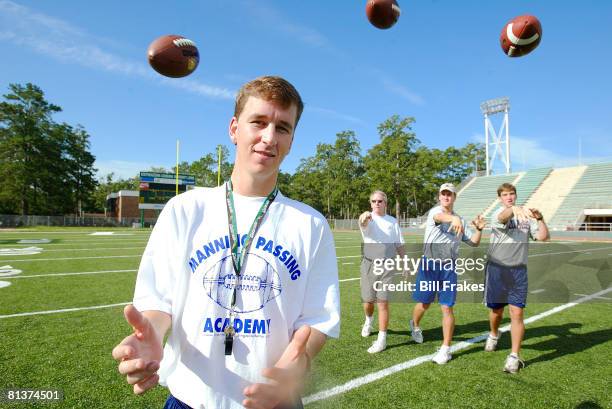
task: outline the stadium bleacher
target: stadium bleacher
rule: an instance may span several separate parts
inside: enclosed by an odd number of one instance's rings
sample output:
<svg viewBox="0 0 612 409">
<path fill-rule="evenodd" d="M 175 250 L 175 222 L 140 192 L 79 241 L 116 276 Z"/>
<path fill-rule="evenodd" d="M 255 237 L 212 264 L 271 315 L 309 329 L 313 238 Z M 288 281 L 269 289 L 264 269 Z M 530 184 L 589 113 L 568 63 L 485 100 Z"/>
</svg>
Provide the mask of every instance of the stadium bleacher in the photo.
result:
<svg viewBox="0 0 612 409">
<path fill-rule="evenodd" d="M 497 198 L 497 188 L 503 183 L 516 183 L 518 179 L 522 177 L 524 173 L 512 173 L 508 174 L 489 176 L 475 177 L 472 182 L 467 184 L 458 194 L 454 209 L 457 213 L 464 217 L 465 221 L 468 223 L 479 214 L 483 213 L 493 206 Z"/>
<path fill-rule="evenodd" d="M 552 170 L 551 166 L 546 168 L 542 168 L 532 169 L 526 172 L 516 183 L 517 195 L 517 199 L 516 204 L 520 206 L 526 204 L 528 200 L 544 181 Z M 498 202 L 489 212 L 483 216 L 488 217 L 501 206 Z"/>
<path fill-rule="evenodd" d="M 549 223 L 554 226 L 572 226 L 581 222 L 580 218 L 585 208 L 594 208 L 603 207 L 612 208 L 612 163 L 589 164 L 582 176 L 562 202 Z"/>
</svg>

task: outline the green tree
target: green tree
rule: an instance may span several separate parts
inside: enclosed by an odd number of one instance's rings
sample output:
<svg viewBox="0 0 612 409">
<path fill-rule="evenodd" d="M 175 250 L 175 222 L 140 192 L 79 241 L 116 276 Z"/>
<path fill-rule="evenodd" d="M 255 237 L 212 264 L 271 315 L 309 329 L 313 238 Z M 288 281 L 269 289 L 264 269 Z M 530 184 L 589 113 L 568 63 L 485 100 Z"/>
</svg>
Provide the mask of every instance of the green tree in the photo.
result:
<svg viewBox="0 0 612 409">
<path fill-rule="evenodd" d="M 81 126 L 76 129 L 65 123 L 57 124 L 52 118 L 53 114 L 61 111 L 60 107 L 50 103 L 45 99 L 43 91 L 29 82 L 25 86 L 17 84 L 9 84 L 10 93 L 4 95 L 5 101 L 0 103 L 0 177 L 4 181 L 0 186 L 0 211 L 8 213 L 29 214 L 61 214 L 81 210 L 90 203 L 88 199 L 95 188 L 95 184 L 93 163 L 95 159 L 89 151 L 89 136 Z"/>
<path fill-rule="evenodd" d="M 44 144 L 52 126 L 52 113 L 61 112 L 61 108 L 46 101 L 42 90 L 33 84 L 29 83 L 24 86 L 16 84 L 9 84 L 10 93 L 4 95 L 5 101 L 0 104 L 0 177 L 3 182 L 0 189 L 0 199 L 2 203 L 2 209 L 7 212 L 25 215 L 30 213 L 31 207 L 41 192 L 40 180 L 41 160 L 47 149 L 41 149 Z"/>
<path fill-rule="evenodd" d="M 67 186 L 72 190 L 72 209 L 76 214 L 80 214 L 84 211 L 90 211 L 95 209 L 92 195 L 96 188 L 97 182 L 94 174 L 98 171 L 94 167 L 95 158 L 89 151 L 90 145 L 88 133 L 80 126 L 75 129 L 67 125 L 63 124 L 67 131 L 63 140 L 66 155 L 64 163 L 67 169 Z"/>
<path fill-rule="evenodd" d="M 369 150 L 364 159 L 365 168 L 372 190 L 379 189 L 387 193 L 389 200 L 389 207 L 394 204 L 396 217 L 401 218 L 401 205 L 405 200 L 405 192 L 409 191 L 415 180 L 415 172 L 407 172 L 409 168 L 414 166 L 415 152 L 420 143 L 411 127 L 415 120 L 411 117 L 401 118 L 397 115 L 393 115 L 377 127 L 380 138 L 380 142 Z"/>
</svg>

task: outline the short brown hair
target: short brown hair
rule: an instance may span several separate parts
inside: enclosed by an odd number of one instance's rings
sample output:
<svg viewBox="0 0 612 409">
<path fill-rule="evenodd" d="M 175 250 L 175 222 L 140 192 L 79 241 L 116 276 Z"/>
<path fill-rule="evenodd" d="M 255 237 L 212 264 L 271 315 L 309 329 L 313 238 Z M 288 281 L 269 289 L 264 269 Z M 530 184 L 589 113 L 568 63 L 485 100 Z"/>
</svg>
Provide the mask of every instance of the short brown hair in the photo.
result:
<svg viewBox="0 0 612 409">
<path fill-rule="evenodd" d="M 261 76 L 243 85 L 236 96 L 234 115 L 237 119 L 244 108 L 247 101 L 251 96 L 259 98 L 269 102 L 274 102 L 284 109 L 289 108 L 292 104 L 296 105 L 297 111 L 295 125 L 296 127 L 304 108 L 304 105 L 300 95 L 294 86 L 286 80 L 277 76 Z"/>
<path fill-rule="evenodd" d="M 498 187 L 497 191 L 498 197 L 500 197 L 502 192 L 505 191 L 510 191 L 515 193 L 516 195 L 516 188 L 513 184 L 509 183 L 504 183 Z"/>
</svg>

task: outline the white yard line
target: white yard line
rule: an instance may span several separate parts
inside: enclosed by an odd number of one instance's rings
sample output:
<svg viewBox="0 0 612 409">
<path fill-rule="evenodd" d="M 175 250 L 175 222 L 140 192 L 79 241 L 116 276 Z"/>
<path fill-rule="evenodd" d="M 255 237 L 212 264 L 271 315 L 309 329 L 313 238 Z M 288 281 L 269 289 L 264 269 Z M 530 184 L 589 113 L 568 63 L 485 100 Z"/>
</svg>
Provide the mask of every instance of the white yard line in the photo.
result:
<svg viewBox="0 0 612 409">
<path fill-rule="evenodd" d="M 143 255 L 141 254 L 137 254 L 135 255 L 129 255 L 107 256 L 99 256 L 83 257 L 61 258 L 47 258 L 19 259 L 14 259 L 8 260 L 0 259 L 1 262 L 25 262 L 48 261 L 71 260 L 95 259 L 121 258 L 140 257 Z"/>
<path fill-rule="evenodd" d="M 612 300 L 612 298 L 608 297 L 598 296 L 599 297 L 595 297 L 595 298 L 609 301 Z M 573 295 L 580 296 L 586 296 L 588 295 L 582 294 L 575 294 Z"/>
<path fill-rule="evenodd" d="M 537 294 L 543 292 L 545 292 L 545 289 L 537 289 L 529 292 L 532 294 Z"/>
<path fill-rule="evenodd" d="M 15 276 L 3 277 L 4 280 L 6 278 L 11 279 L 36 278 L 39 277 L 54 277 L 65 276 L 82 275 L 101 274 L 108 273 L 131 272 L 136 272 L 139 270 L 133 269 L 126 270 L 106 270 L 100 271 L 82 272 L 60 273 L 55 273 L 32 275 L 19 275 Z"/>
<path fill-rule="evenodd" d="M 144 245 L 142 246 L 135 247 L 105 248 L 99 248 L 95 247 L 91 248 L 82 248 L 60 249 L 44 249 L 43 247 L 42 253 L 53 252 L 62 252 L 85 251 L 93 251 L 114 250 L 118 250 L 139 249 L 143 249 L 147 246 Z"/>
<path fill-rule="evenodd" d="M 85 310 L 99 309 L 120 306 L 126 305 L 129 303 L 128 302 L 122 303 L 94 306 L 87 307 L 71 308 L 58 310 L 54 310 L 33 312 L 20 313 L 16 314 L 4 315 L 0 315 L 0 319 L 18 317 L 37 315 L 50 314 L 67 312 L 71 312 Z"/>
<path fill-rule="evenodd" d="M 62 243 L 32 243 L 38 246 L 74 246 L 80 244 L 86 245 L 95 244 L 107 244 L 111 243 L 115 244 L 129 242 L 140 242 L 144 244 L 147 244 L 147 239 L 114 239 L 116 240 L 94 241 L 85 241 L 87 240 L 79 241 L 62 241 Z M 15 243 L 0 243 L 0 248 L 9 247 L 13 247 L 22 246 L 27 247 L 33 244 Z"/>
<path fill-rule="evenodd" d="M 360 279 L 360 277 L 356 277 L 354 278 L 342 279 L 338 281 L 340 282 L 344 282 L 358 280 Z"/>
<path fill-rule="evenodd" d="M 357 378 L 338 386 L 309 395 L 303 399 L 304 405 L 326 399 L 338 395 L 342 394 L 359 387 L 376 381 L 398 372 L 411 368 L 426 362 L 430 362 L 434 354 L 431 354 L 418 357 L 367 375 Z M 525 319 L 524 323 L 527 324 L 534 322 L 577 305 L 596 298 L 611 291 L 612 287 L 606 289 L 590 295 L 577 299 L 576 301 L 564 304 Z M 479 342 L 485 340 L 488 335 L 488 332 L 468 340 L 453 345 L 451 348 L 452 353 L 468 348 Z M 510 330 L 510 324 L 500 328 L 499 331 L 506 332 Z"/>
</svg>

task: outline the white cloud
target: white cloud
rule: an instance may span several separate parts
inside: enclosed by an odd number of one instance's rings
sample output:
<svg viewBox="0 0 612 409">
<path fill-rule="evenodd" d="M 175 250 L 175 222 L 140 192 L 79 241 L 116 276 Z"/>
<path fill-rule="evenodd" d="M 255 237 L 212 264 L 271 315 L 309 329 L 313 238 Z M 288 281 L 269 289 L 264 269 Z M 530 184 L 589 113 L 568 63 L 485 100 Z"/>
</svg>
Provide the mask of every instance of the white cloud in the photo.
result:
<svg viewBox="0 0 612 409">
<path fill-rule="evenodd" d="M 0 0 L 0 27 L 4 27 L 0 34 L 0 41 L 8 41 L 20 47 L 25 47 L 64 63 L 73 63 L 89 68 L 102 70 L 129 76 L 134 76 L 211 98 L 234 99 L 234 92 L 225 88 L 214 86 L 190 79 L 174 80 L 169 80 L 156 74 L 144 62 L 135 62 L 106 51 L 96 43 L 109 41 L 95 38 L 79 28 L 65 21 L 42 14 L 7 0 Z"/>
<path fill-rule="evenodd" d="M 247 8 L 254 17 L 258 24 L 264 24 L 269 28 L 275 28 L 301 42 L 313 47 L 318 48 L 325 49 L 329 51 L 336 51 L 329 40 L 322 34 L 313 28 L 295 23 L 290 21 L 278 10 L 264 4 L 261 1 L 255 2 L 243 2 L 243 7 Z"/>
<path fill-rule="evenodd" d="M 97 177 L 103 177 L 113 172 L 115 180 L 120 178 L 124 179 L 128 179 L 138 175 L 142 171 L 146 171 L 154 167 L 163 167 L 168 169 L 168 166 L 158 164 L 143 162 L 134 162 L 118 160 L 96 160 L 94 167 L 98 169 Z"/>
<path fill-rule="evenodd" d="M 363 124 L 365 122 L 358 118 L 349 115 L 343 114 L 333 110 L 314 106 L 307 105 L 304 110 L 306 110 L 323 114 L 327 116 L 351 122 Z"/>
<path fill-rule="evenodd" d="M 578 148 L 573 156 L 556 152 L 550 148 L 545 146 L 537 139 L 527 137 L 510 135 L 510 159 L 513 171 L 519 171 L 542 167 L 553 167 L 557 168 L 564 167 L 576 166 L 580 164 L 586 164 L 609 161 L 612 161 L 612 157 L 600 156 L 585 156 L 579 157 Z M 474 134 L 471 139 L 476 142 L 485 143 L 485 138 L 483 134 Z M 498 169 L 502 168 L 501 162 L 497 156 L 493 168 Z"/>
<path fill-rule="evenodd" d="M 419 95 L 406 87 L 387 77 L 382 77 L 381 81 L 384 88 L 388 91 L 408 101 L 413 104 L 418 105 L 423 105 L 425 102 L 423 98 Z"/>
</svg>

